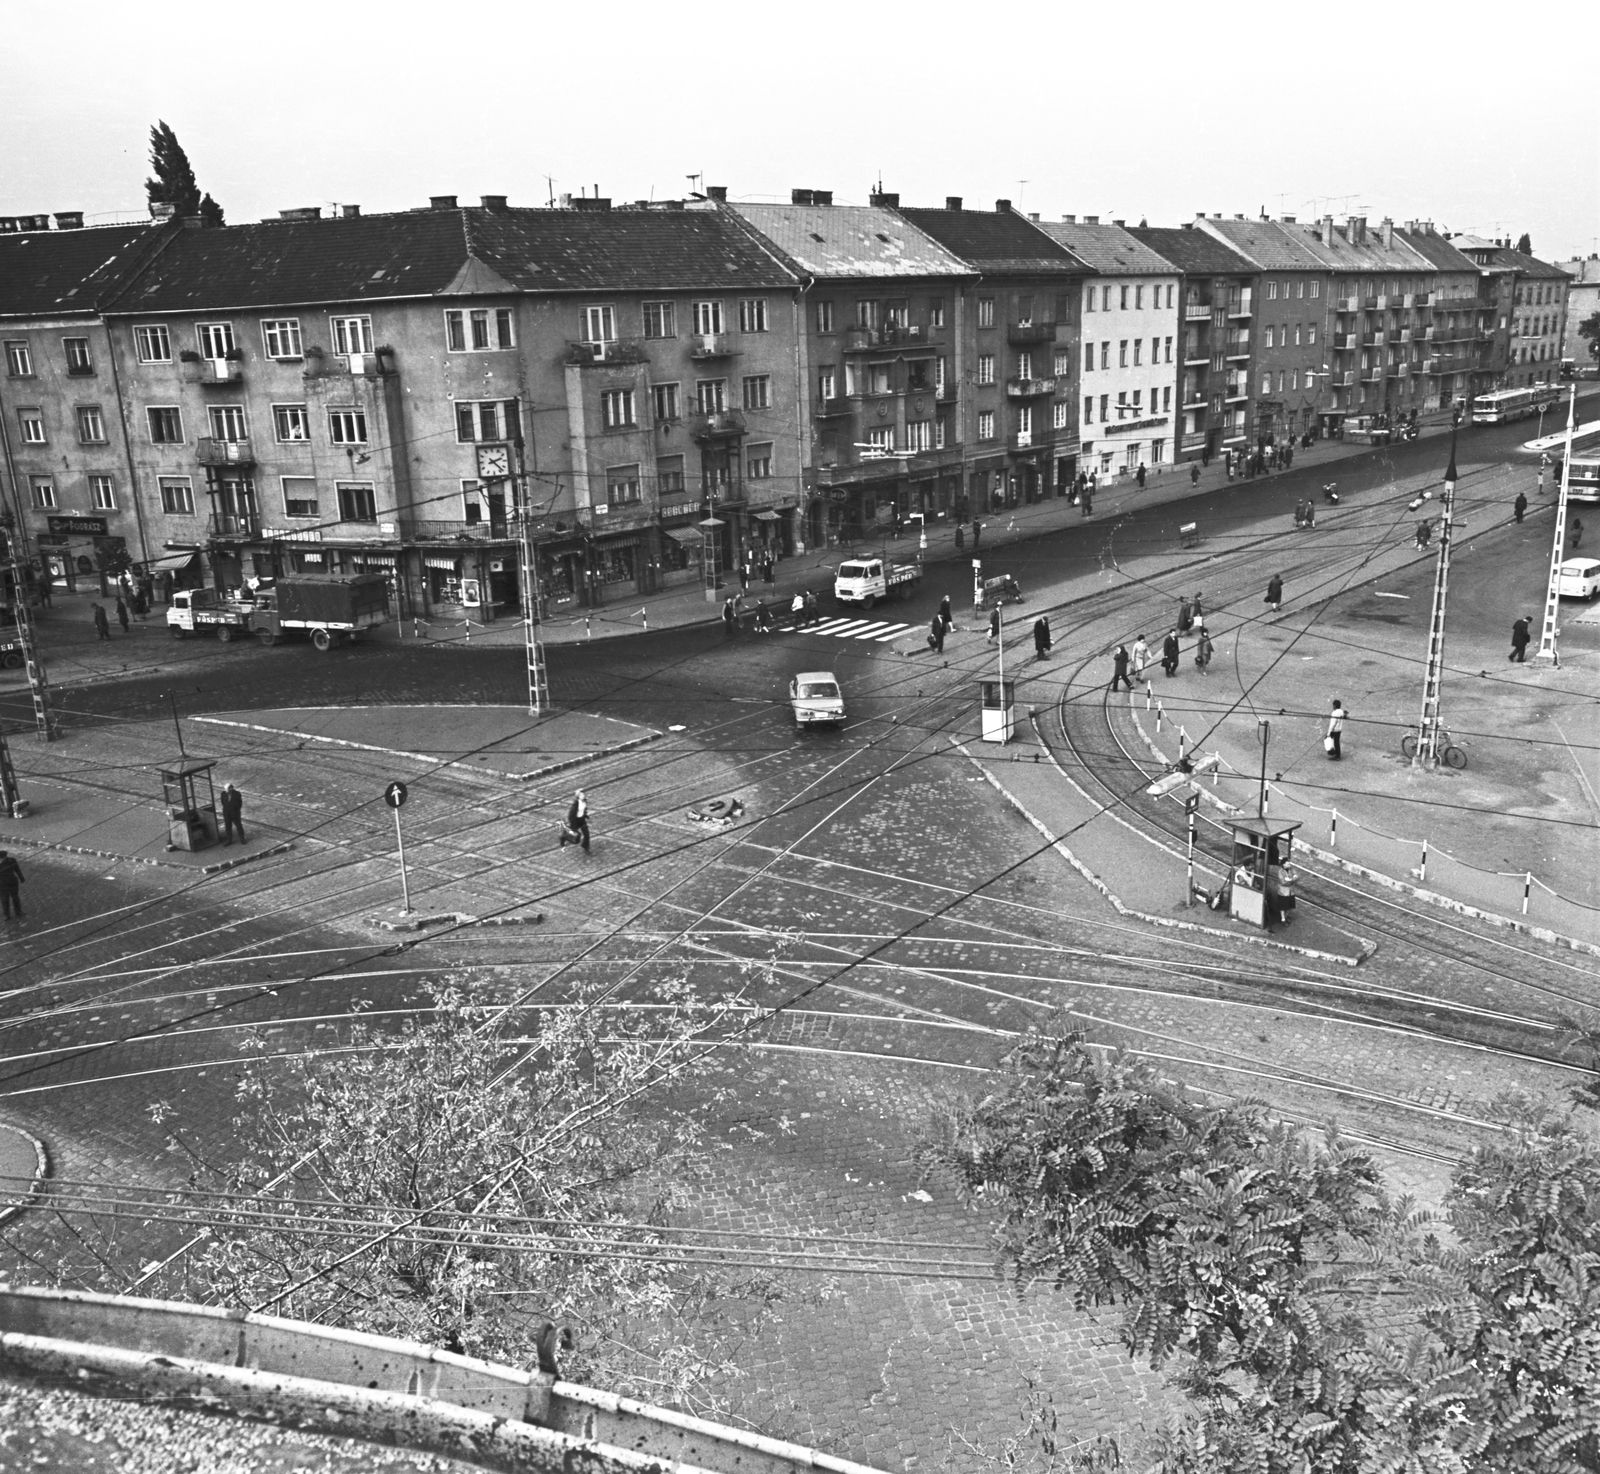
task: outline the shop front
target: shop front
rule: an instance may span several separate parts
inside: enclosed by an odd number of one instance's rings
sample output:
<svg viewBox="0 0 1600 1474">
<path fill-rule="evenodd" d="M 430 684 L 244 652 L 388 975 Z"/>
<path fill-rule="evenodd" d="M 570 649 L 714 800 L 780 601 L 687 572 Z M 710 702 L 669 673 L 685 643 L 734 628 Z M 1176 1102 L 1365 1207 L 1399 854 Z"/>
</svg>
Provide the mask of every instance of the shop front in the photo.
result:
<svg viewBox="0 0 1600 1474">
<path fill-rule="evenodd" d="M 35 542 L 41 562 L 41 573 L 49 586 L 75 592 L 80 579 L 86 579 L 103 591 L 103 574 L 115 574 L 128 561 L 124 537 L 109 534 L 107 519 L 103 517 L 51 514 L 47 519 L 48 530 L 35 534 Z"/>
<path fill-rule="evenodd" d="M 687 519 L 679 519 L 673 524 L 662 527 L 661 582 L 664 587 L 692 586 L 702 580 L 705 549 L 705 534 L 694 524 L 692 512 Z"/>
</svg>

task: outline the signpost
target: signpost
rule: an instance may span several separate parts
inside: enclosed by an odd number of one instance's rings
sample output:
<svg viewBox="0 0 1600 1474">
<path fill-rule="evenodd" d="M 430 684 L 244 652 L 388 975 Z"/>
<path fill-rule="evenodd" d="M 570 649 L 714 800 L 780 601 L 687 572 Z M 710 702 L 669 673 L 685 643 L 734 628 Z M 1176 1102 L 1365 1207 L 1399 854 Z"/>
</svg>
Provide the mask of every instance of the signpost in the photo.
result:
<svg viewBox="0 0 1600 1474">
<path fill-rule="evenodd" d="M 390 783 L 384 791 L 384 801 L 394 813 L 403 898 L 403 915 L 411 911 L 402 832 L 399 812 L 407 800 L 408 788 L 404 782 L 396 780 Z"/>
<path fill-rule="evenodd" d="M 1187 881 L 1186 904 L 1192 907 L 1195 899 L 1194 876 L 1194 853 L 1196 830 L 1196 815 L 1199 803 L 1199 792 L 1192 792 L 1185 797 L 1185 810 L 1187 818 Z"/>
</svg>

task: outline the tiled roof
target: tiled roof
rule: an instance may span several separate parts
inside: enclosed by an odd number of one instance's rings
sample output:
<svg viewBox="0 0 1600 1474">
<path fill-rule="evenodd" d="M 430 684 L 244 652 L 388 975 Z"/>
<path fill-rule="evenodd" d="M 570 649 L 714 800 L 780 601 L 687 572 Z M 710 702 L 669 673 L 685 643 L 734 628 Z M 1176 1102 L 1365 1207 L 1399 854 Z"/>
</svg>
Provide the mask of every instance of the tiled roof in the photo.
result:
<svg viewBox="0 0 1600 1474">
<path fill-rule="evenodd" d="M 899 212 L 968 265 L 988 275 L 1005 274 L 1083 274 L 1086 266 L 1056 241 L 1046 238 L 1030 220 L 1010 210 L 994 211 L 905 208 Z"/>
<path fill-rule="evenodd" d="M 1402 231 L 1395 231 L 1393 245 L 1385 245 L 1381 226 L 1368 225 L 1361 239 L 1352 242 L 1349 224 L 1333 226 L 1331 232 L 1324 234 L 1321 224 L 1303 223 L 1289 228 L 1299 233 L 1308 248 L 1317 253 L 1331 270 L 1351 272 L 1414 272 L 1427 269 L 1433 264 L 1405 243 Z"/>
<path fill-rule="evenodd" d="M 1573 285 L 1588 285 L 1600 283 L 1600 258 L 1592 256 L 1587 258 L 1574 258 L 1558 263 L 1558 268 L 1571 278 Z"/>
<path fill-rule="evenodd" d="M 1204 232 L 1191 228 L 1142 227 L 1130 229 L 1129 233 L 1138 241 L 1171 263 L 1180 271 L 1196 275 L 1256 275 L 1256 268 L 1250 261 Z"/>
<path fill-rule="evenodd" d="M 1196 227 L 1218 237 L 1263 270 L 1281 271 L 1328 270 L 1328 266 L 1322 255 L 1312 248 L 1313 243 L 1303 230 L 1292 222 L 1281 222 L 1268 219 L 1222 220 L 1208 218 L 1196 222 Z"/>
<path fill-rule="evenodd" d="M 971 268 L 893 210 L 870 206 L 818 206 L 740 203 L 728 206 L 804 272 L 815 277 L 854 277 L 877 278 L 971 275 Z"/>
<path fill-rule="evenodd" d="M 151 226 L 104 227 L 0 235 L 0 315 L 23 316 L 95 311 L 101 298 L 113 290 L 136 253 L 130 249 L 142 241 L 153 239 Z"/>
<path fill-rule="evenodd" d="M 1424 230 L 1415 231 L 1398 229 L 1395 234 L 1437 269 L 1441 271 L 1476 274 L 1478 269 L 1475 263 L 1468 258 L 1451 242 L 1437 233 Z"/>
<path fill-rule="evenodd" d="M 1072 222 L 1038 222 L 1037 227 L 1048 234 L 1096 272 L 1103 275 L 1170 275 L 1174 273 L 1173 265 L 1134 237 L 1126 228 L 1111 224 L 1092 224 Z"/>
<path fill-rule="evenodd" d="M 134 313 L 370 301 L 438 295 L 778 287 L 790 284 L 790 274 L 742 231 L 713 212 L 658 210 L 483 209 L 474 207 L 185 231 L 116 303 L 117 312 Z"/>
<path fill-rule="evenodd" d="M 1558 267 L 1527 254 L 1510 249 L 1502 248 L 1497 255 L 1497 264 L 1514 267 L 1521 275 L 1536 279 L 1564 280 L 1569 276 Z"/>
</svg>

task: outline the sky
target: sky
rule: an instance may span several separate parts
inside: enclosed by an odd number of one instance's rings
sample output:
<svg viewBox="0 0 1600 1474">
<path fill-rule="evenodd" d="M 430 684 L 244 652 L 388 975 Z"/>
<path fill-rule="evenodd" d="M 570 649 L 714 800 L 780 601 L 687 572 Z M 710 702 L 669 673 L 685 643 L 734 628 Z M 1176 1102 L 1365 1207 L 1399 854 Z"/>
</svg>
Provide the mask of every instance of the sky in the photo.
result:
<svg viewBox="0 0 1600 1474">
<path fill-rule="evenodd" d="M 1576 58 L 1600 43 L 1600 5 L 1528 10 L 1367 0 L 1320 6 L 1012 2 L 1003 8 L 808 3 L 792 6 L 477 2 L 465 9 L 294 0 L 234 8 L 165 0 L 75 3 L 70 20 L 36 0 L 0 0 L 6 79 L 0 95 L 0 215 L 83 209 L 91 222 L 144 214 L 150 124 L 168 121 L 231 223 L 259 219 L 292 207 L 356 203 L 367 213 L 424 206 L 431 195 L 505 194 L 518 206 L 595 188 L 615 201 L 679 197 L 702 184 L 727 186 L 733 199 L 787 199 L 791 187 L 833 189 L 837 203 L 863 202 L 879 180 L 908 205 L 941 204 L 948 194 L 985 209 L 1003 196 L 1026 211 L 1178 225 L 1203 212 L 1431 220 L 1453 231 L 1530 239 L 1544 260 L 1600 251 L 1600 111 Z"/>
</svg>

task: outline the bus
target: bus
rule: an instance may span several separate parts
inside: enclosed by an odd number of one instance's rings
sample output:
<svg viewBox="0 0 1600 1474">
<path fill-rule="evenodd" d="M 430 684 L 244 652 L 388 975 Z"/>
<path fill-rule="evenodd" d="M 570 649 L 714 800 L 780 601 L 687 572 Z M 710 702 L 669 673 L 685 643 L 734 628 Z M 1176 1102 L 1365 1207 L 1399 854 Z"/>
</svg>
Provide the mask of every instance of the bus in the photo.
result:
<svg viewBox="0 0 1600 1474">
<path fill-rule="evenodd" d="M 1576 452 L 1572 455 L 1568 496 L 1570 502 L 1579 503 L 1600 504 L 1600 448 L 1592 447 L 1583 452 Z M 1559 488 L 1562 471 L 1563 457 L 1558 453 L 1553 459 L 1553 488 Z"/>
<path fill-rule="evenodd" d="M 1471 404 L 1471 423 L 1476 424 L 1492 424 L 1506 422 L 1536 414 L 1542 409 L 1555 404 L 1560 398 L 1561 390 L 1558 385 L 1530 385 L 1520 389 L 1507 389 L 1475 397 Z"/>
</svg>

